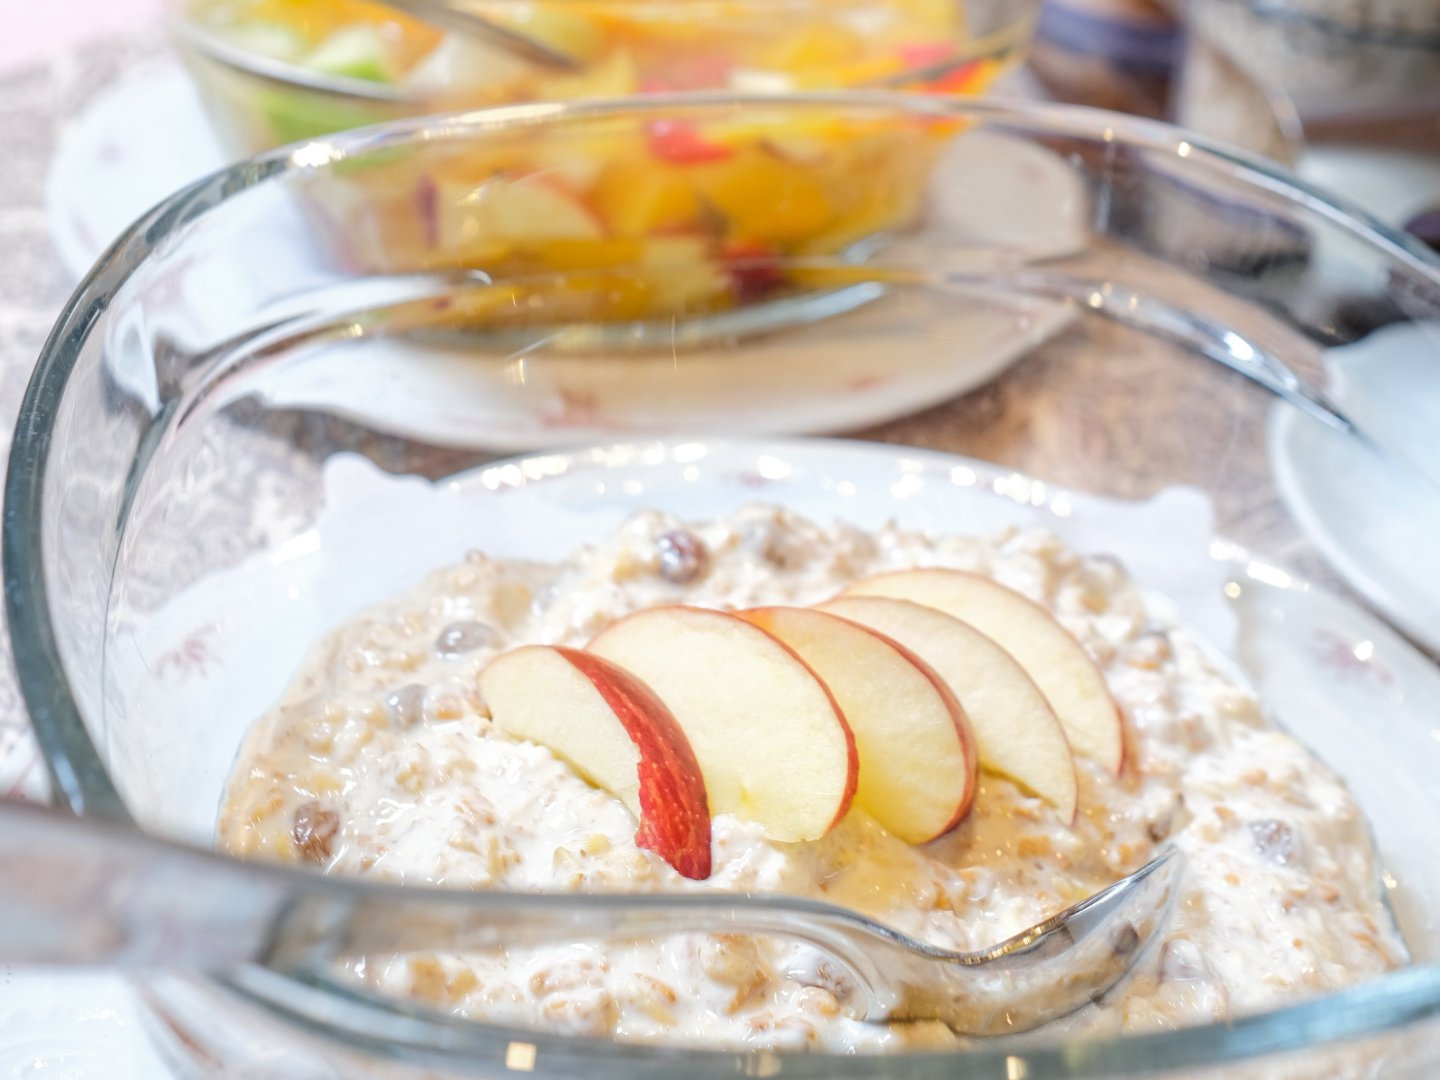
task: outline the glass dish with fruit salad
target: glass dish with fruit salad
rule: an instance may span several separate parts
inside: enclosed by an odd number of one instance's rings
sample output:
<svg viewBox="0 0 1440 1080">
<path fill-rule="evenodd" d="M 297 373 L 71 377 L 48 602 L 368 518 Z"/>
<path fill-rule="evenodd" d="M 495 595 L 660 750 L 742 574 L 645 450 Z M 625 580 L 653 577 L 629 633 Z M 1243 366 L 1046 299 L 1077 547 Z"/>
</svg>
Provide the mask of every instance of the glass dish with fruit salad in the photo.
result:
<svg viewBox="0 0 1440 1080">
<path fill-rule="evenodd" d="M 873 86 L 963 94 L 981 93 L 1024 51 L 1039 5 L 1033 0 L 509 0 L 449 0 L 452 4 L 559 54 L 568 64 L 558 70 L 470 33 L 432 25 L 374 0 L 178 0 L 179 41 L 222 131 L 236 148 L 250 152 L 392 118 L 507 103 L 618 97 L 651 92 L 705 90 L 762 93 Z"/>
<path fill-rule="evenodd" d="M 804 321 L 807 305 L 827 314 L 871 298 L 875 271 L 856 266 L 914 225 L 927 192 L 944 180 L 934 175 L 939 152 L 956 141 L 957 124 L 939 115 L 901 126 L 857 115 L 802 119 L 760 110 L 719 122 L 637 103 L 635 116 L 603 123 L 533 129 L 522 127 L 485 149 L 440 145 L 376 150 L 350 161 L 340 185 L 326 179 L 323 195 L 305 204 L 336 257 L 372 275 L 449 275 L 455 285 L 429 310 L 418 305 L 405 316 L 438 331 L 455 330 L 502 342 L 540 327 L 555 330 L 579 351 L 593 351 L 597 340 L 662 338 L 667 347 L 677 333 L 702 343 L 733 327 L 704 317 L 748 307 L 758 330 L 776 321 Z M 630 324 L 628 328 L 586 335 L 590 324 Z M 797 303 L 778 310 L 774 301 L 789 296 Z M 468 289 L 466 275 L 484 275 Z"/>
<path fill-rule="evenodd" d="M 1200 634 L 1153 603 L 1113 556 L 1080 556 L 1043 528 L 971 536 L 819 524 L 773 506 L 752 505 L 714 522 L 643 511 L 559 564 L 493 559 L 480 551 L 339 627 L 313 648 L 289 691 L 245 738 L 219 818 L 219 849 L 240 858 L 275 859 L 378 880 L 520 890 L 720 891 L 793 895 L 843 905 L 937 946 L 968 951 L 995 944 L 1091 894 L 1173 845 L 1187 856 L 1184 883 L 1161 939 L 1115 992 L 1062 1022 L 1072 1034 L 1141 1033 L 1231 1019 L 1308 993 L 1372 980 L 1408 958 L 1387 908 L 1364 816 L 1339 777 L 1292 737 L 1265 722 L 1260 701 Z M 720 930 L 642 942 L 557 942 L 550 946 L 354 957 L 345 974 L 362 985 L 471 1019 L 641 1042 L 851 1054 L 964 1044 L 937 1021 L 883 1024 L 854 1020 L 852 975 L 811 945 Z M 1280 911 L 1293 932 L 1277 943 L 1275 921 Z M 1263 979 L 1247 969 L 1256 955 L 1268 957 Z"/>
<path fill-rule="evenodd" d="M 1181 900 L 1129 979 L 1094 1005 L 1020 1036 L 976 1040 L 932 1024 L 860 1023 L 843 974 L 816 953 L 711 927 L 666 938 L 348 957 L 340 970 L 239 968 L 136 978 L 156 1039 L 197 1075 L 373 1078 L 547 1076 L 934 1080 L 950 1076 L 1424 1079 L 1440 1057 L 1440 863 L 1428 856 L 1440 818 L 1440 668 L 1388 623 L 1433 600 L 1434 472 L 1365 392 L 1400 330 L 1411 380 L 1440 324 L 1440 277 L 1423 255 L 1284 174 L 1167 128 L 1091 112 L 929 95 L 826 94 L 518 106 L 334 135 L 226 170 L 169 199 L 120 240 L 67 307 L 37 366 L 7 475 L 5 583 L 16 670 L 64 806 L 213 858 L 263 860 L 276 882 L 481 913 L 499 890 L 560 889 L 584 909 L 738 890 L 824 898 L 944 945 L 985 946 L 1116 879 L 1168 845 L 1185 852 Z"/>
<path fill-rule="evenodd" d="M 337 245 L 372 273 L 470 269 L 497 278 L 565 274 L 563 283 L 456 302 L 449 319 L 482 328 L 516 318 L 616 322 L 720 311 L 763 299 L 797 282 L 777 269 L 777 257 L 857 252 L 905 223 L 927 181 L 934 149 L 949 133 L 845 122 L 697 124 L 660 116 L 586 130 L 581 146 L 543 130 L 521 131 L 489 153 L 424 148 L 354 161 L 343 192 L 329 190 L 310 210 L 331 224 Z M 978 94 L 1014 59 L 1028 34 L 1033 4 L 968 5 L 958 0 L 812 0 L 800 3 L 616 0 L 476 5 L 474 12 L 586 59 L 582 71 L 560 74 L 493 53 L 496 48 L 437 31 L 369 0 L 204 0 L 185 15 L 181 38 L 215 116 L 245 150 L 255 150 L 395 117 L 471 105 L 633 95 L 645 91 L 914 85 L 938 93 Z M 242 59 L 250 55 L 293 66 L 294 88 L 268 67 L 263 78 L 244 72 Z"/>
</svg>

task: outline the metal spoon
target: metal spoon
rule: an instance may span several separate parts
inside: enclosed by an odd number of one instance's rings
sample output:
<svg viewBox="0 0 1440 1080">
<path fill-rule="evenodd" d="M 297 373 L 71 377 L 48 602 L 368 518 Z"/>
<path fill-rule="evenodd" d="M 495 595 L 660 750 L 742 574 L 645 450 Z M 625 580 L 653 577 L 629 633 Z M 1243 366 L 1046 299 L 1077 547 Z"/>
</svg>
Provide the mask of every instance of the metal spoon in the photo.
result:
<svg viewBox="0 0 1440 1080">
<path fill-rule="evenodd" d="M 1091 1002 L 1117 982 L 1163 925 L 1183 864 L 1173 850 L 1082 902 L 991 948 L 961 953 L 927 945 L 850 910 L 808 900 L 728 894 L 533 894 L 405 888 L 233 860 L 209 851 L 159 841 L 129 828 L 96 823 L 17 803 L 0 803 L 0 961 L 21 964 L 62 964 L 222 971 L 257 964 L 283 974 L 324 982 L 337 958 L 425 949 L 460 950 L 587 939 L 642 939 L 679 932 L 718 932 L 774 935 L 810 944 L 838 962 L 849 975 L 841 996 L 849 1014 L 868 1020 L 939 1019 L 962 1033 L 985 1035 L 1024 1031 Z"/>
<path fill-rule="evenodd" d="M 580 70 L 581 64 L 570 56 L 546 45 L 529 36 L 510 29 L 489 19 L 454 6 L 446 0 L 381 0 L 385 5 L 412 15 L 437 27 L 481 39 L 527 61 L 556 71 L 573 72 Z"/>
</svg>

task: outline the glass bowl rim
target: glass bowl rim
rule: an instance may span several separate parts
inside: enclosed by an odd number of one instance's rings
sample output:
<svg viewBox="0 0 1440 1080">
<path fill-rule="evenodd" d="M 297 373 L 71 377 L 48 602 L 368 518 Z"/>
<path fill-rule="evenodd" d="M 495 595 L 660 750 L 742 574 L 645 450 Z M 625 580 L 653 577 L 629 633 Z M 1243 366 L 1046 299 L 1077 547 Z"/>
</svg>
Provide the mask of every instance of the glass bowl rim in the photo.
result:
<svg viewBox="0 0 1440 1080">
<path fill-rule="evenodd" d="M 222 35 L 212 32 L 185 12 L 172 12 L 166 20 L 172 35 L 181 43 L 204 55 L 211 61 L 282 87 L 294 87 L 356 101 L 397 106 L 421 107 L 432 101 L 434 95 L 363 79 L 315 71 L 297 63 L 266 56 L 225 40 Z M 1034 22 L 1038 16 L 1041 0 L 1017 0 L 1002 28 L 978 40 L 983 42 L 1015 26 Z M 822 6 L 827 0 L 743 0 L 759 9 L 772 10 L 779 2 L 802 8 Z M 497 0 L 501 3 L 524 7 L 535 6 L 535 0 Z M 608 3 L 635 5 L 656 2 L 652 0 L 604 0 Z M 668 0 L 682 5 L 700 6 L 716 0 Z"/>
<path fill-rule="evenodd" d="M 868 110 L 878 115 L 976 119 L 999 127 L 1124 145 L 1183 158 L 1187 167 L 1218 172 L 1315 214 L 1434 286 L 1440 295 L 1440 263 L 1418 242 L 1257 156 L 1164 124 L 1077 106 L 884 92 L 833 91 L 790 95 L 698 93 L 648 95 L 640 98 L 517 105 L 401 120 L 284 147 L 225 168 L 178 191 L 142 216 L 109 247 L 66 303 L 41 351 L 23 399 L 9 457 L 0 545 L 12 655 L 17 681 L 59 801 L 68 811 L 136 828 L 86 729 L 61 660 L 45 582 L 40 521 L 46 490 L 45 473 L 59 405 L 86 339 L 116 292 L 151 254 L 192 222 L 281 175 L 325 170 L 345 159 L 418 140 L 478 138 L 519 128 L 687 110 L 731 113 L 748 107 L 765 111 Z M 1153 1035 L 1081 1039 L 1016 1047 L 847 1058 L 856 1065 L 840 1065 L 842 1055 L 780 1055 L 771 1066 L 784 1076 L 885 1075 L 939 1078 L 959 1063 L 997 1070 L 999 1075 L 1096 1077 L 1246 1058 L 1373 1036 L 1440 1013 L 1440 968 L 1401 969 L 1369 983 L 1250 1017 Z M 714 1050 L 668 1049 L 473 1025 L 490 1040 L 512 1038 L 571 1054 L 579 1050 L 630 1068 L 682 1061 L 701 1075 L 734 1076 L 737 1061 L 753 1062 L 753 1055 Z M 278 976 L 286 985 L 273 994 L 233 980 L 212 981 L 304 1029 L 353 1039 L 365 1030 L 333 1017 L 348 1010 L 358 1017 L 364 1003 L 327 986 L 319 1012 L 291 1006 L 302 985 Z M 378 1010 L 405 1032 L 441 1031 L 399 1007 Z M 382 1039 L 376 1052 L 404 1055 Z M 158 844 L 193 847 L 157 837 Z"/>
</svg>

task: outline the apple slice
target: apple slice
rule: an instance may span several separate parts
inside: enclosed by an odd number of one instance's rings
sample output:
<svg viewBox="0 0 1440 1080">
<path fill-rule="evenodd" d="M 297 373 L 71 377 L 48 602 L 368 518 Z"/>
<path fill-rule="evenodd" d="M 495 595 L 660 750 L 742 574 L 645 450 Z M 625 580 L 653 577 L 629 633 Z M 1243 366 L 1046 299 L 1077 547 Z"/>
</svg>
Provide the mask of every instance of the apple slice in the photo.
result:
<svg viewBox="0 0 1440 1080">
<path fill-rule="evenodd" d="M 757 823 L 770 839 L 785 842 L 809 841 L 824 835 L 848 811 L 857 785 L 858 760 L 853 735 L 828 688 L 796 654 L 771 635 L 731 613 L 682 606 L 664 606 L 633 613 L 608 627 L 593 640 L 588 649 L 642 678 L 667 705 L 690 741 L 704 777 L 713 813 L 729 813 Z"/>
<path fill-rule="evenodd" d="M 1124 761 L 1124 740 L 1119 710 L 1098 667 L 1083 647 L 1047 610 L 1019 593 L 985 576 L 951 569 L 929 568 L 882 574 L 859 581 L 845 590 L 846 595 L 884 596 L 921 603 L 965 621 L 1002 646 L 1023 666 L 1045 695 L 1065 729 L 1073 749 L 1119 774 Z"/>
<path fill-rule="evenodd" d="M 711 874 L 710 816 L 702 772 L 689 743 L 672 715 L 652 690 L 631 674 L 597 656 L 567 647 L 530 645 L 500 654 L 483 669 L 478 680 L 496 727 L 507 734 L 543 745 L 573 766 L 582 777 L 619 797 L 639 820 L 636 845 L 656 852 L 686 878 L 705 879 Z"/>
<path fill-rule="evenodd" d="M 481 242 L 522 245 L 561 240 L 598 241 L 606 237 L 603 225 L 588 207 L 550 176 L 539 175 L 515 178 L 495 176 L 478 183 L 466 179 L 457 184 L 442 177 L 436 181 L 437 233 L 440 243 L 448 247 L 472 245 Z"/>
<path fill-rule="evenodd" d="M 303 66 L 328 74 L 368 81 L 390 84 L 396 81 L 385 40 L 375 27 L 363 25 L 355 25 L 336 31 L 300 61 Z"/>
<path fill-rule="evenodd" d="M 949 688 L 930 667 L 904 646 L 865 626 L 831 614 L 795 607 L 767 607 L 738 612 L 739 616 L 768 632 L 790 647 L 825 682 L 838 703 L 855 737 L 860 771 L 854 803 L 907 843 L 922 844 L 954 828 L 970 810 L 977 785 L 978 756 L 965 714 Z"/>
<path fill-rule="evenodd" d="M 970 625 L 929 607 L 897 599 L 841 596 L 817 608 L 875 629 L 917 654 L 946 682 L 964 710 L 974 732 L 981 766 L 1006 776 L 1052 804 L 1066 821 L 1074 821 L 1078 795 L 1074 761 L 1063 729 L 1037 685 L 1005 650 Z"/>
</svg>

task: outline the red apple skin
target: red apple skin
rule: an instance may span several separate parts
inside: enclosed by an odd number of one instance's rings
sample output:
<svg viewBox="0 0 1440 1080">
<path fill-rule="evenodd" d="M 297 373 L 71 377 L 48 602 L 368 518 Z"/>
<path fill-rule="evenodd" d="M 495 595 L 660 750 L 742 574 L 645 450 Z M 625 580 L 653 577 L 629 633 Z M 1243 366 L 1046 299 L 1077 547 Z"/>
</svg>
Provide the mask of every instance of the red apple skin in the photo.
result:
<svg viewBox="0 0 1440 1080">
<path fill-rule="evenodd" d="M 880 639 L 911 663 L 931 684 L 943 699 L 955 725 L 965 763 L 965 768 L 970 779 L 966 794 L 951 820 L 930 839 L 937 839 L 956 828 L 970 814 L 979 786 L 979 766 L 978 747 L 963 707 L 946 682 L 918 655 L 885 634 L 839 615 L 829 613 L 831 618 L 839 619 L 861 631 Z M 850 787 L 846 802 L 846 811 L 858 787 L 858 753 L 852 730 L 847 722 L 846 729 L 853 759 L 857 762 L 857 768 L 852 770 Z M 736 613 L 764 631 L 763 618 L 772 608 L 758 608 Z M 776 640 L 800 659 L 793 649 L 773 634 Z"/>
<path fill-rule="evenodd" d="M 555 646 L 556 651 L 590 681 L 613 711 L 639 750 L 639 776 L 640 824 L 635 837 L 637 846 L 656 852 L 686 878 L 703 881 L 712 874 L 711 820 L 703 777 L 688 739 L 655 693 L 639 679 L 618 666 L 592 654 L 574 648 Z"/>
<path fill-rule="evenodd" d="M 858 785 L 858 751 L 853 732 L 842 711 L 828 688 L 822 680 L 821 684 L 834 709 L 843 730 L 850 764 L 847 783 L 839 807 L 828 828 L 827 832 L 840 824 L 850 810 Z"/>
<path fill-rule="evenodd" d="M 800 656 L 780 639 L 749 622 L 733 612 L 695 608 L 709 615 L 721 615 L 741 623 L 754 632 L 762 634 L 787 654 L 810 675 L 823 692 L 828 702 L 845 741 L 848 766 L 846 784 L 836 811 L 826 828 L 827 832 L 837 826 L 849 812 L 858 784 L 858 751 L 853 732 L 834 696 L 824 682 Z M 619 622 L 650 612 L 664 610 L 664 606 L 646 609 L 624 616 Z M 595 636 L 597 640 L 607 631 L 603 630 Z M 688 605 L 670 605 L 682 609 Z"/>
</svg>

